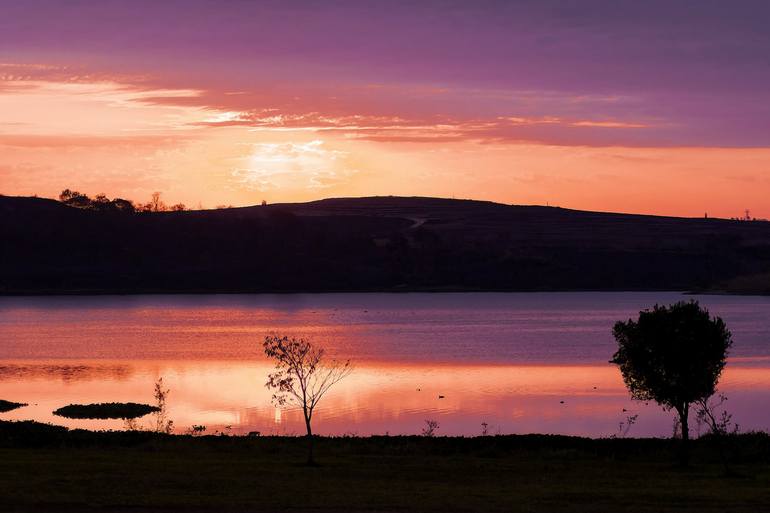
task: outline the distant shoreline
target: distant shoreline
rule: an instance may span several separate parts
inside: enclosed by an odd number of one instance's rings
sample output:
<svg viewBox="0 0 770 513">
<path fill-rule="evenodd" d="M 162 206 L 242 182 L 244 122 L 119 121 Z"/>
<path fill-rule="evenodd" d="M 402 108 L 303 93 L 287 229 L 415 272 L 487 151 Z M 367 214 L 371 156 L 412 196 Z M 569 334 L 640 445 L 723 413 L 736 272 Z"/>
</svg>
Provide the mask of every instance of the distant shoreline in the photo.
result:
<svg viewBox="0 0 770 513">
<path fill-rule="evenodd" d="M 690 295 L 704 294 L 713 295 L 753 295 L 722 292 L 685 291 L 672 289 L 567 289 L 532 289 L 528 290 L 518 289 L 479 289 L 446 287 L 442 288 L 377 289 L 353 289 L 319 290 L 306 289 L 286 290 L 282 289 L 254 291 L 214 290 L 193 289 L 189 290 L 158 290 L 154 289 L 144 290 L 51 290 L 5 291 L 0 293 L 0 297 L 38 297 L 67 296 L 135 296 L 146 295 L 150 296 L 213 295 L 277 295 L 310 294 L 416 294 L 424 293 L 439 294 L 465 294 L 478 293 L 501 294 L 552 293 L 650 293 L 657 292 L 680 293 Z"/>
<path fill-rule="evenodd" d="M 685 295 L 727 296 L 744 296 L 767 297 L 770 293 L 748 292 L 717 290 L 640 289 L 496 289 L 448 288 L 371 289 L 311 290 L 313 289 L 244 291 L 226 290 L 203 290 L 199 289 L 183 290 L 103 290 L 38 290 L 4 291 L 0 292 L 0 297 L 38 297 L 119 296 L 181 296 L 228 295 L 237 296 L 260 295 L 327 294 L 468 294 L 474 293 L 499 294 L 552 293 L 556 294 L 575 293 L 678 293 Z"/>
<path fill-rule="evenodd" d="M 187 212 L 114 213 L 77 208 L 52 200 L 0 196 L 0 237 L 5 243 L 0 254 L 0 295 L 72 295 L 320 293 L 651 291 L 686 291 L 715 294 L 770 295 L 770 222 L 745 222 L 629 215 L 433 198 L 378 197 L 321 200 L 315 202 Z"/>
</svg>

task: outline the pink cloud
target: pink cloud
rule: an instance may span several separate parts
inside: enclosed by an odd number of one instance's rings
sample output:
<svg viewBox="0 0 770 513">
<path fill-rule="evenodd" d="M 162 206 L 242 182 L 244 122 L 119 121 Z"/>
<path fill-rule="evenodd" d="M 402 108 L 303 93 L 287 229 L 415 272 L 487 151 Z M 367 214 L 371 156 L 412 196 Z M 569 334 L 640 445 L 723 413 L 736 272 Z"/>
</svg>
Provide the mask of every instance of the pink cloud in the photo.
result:
<svg viewBox="0 0 770 513">
<path fill-rule="evenodd" d="M 0 134 L 0 146 L 24 148 L 85 148 L 106 147 L 149 146 L 158 147 L 177 144 L 181 141 L 190 138 L 182 135 L 172 137 L 166 136 L 147 136 L 143 135 L 123 136 L 65 135 L 52 135 Z"/>
</svg>

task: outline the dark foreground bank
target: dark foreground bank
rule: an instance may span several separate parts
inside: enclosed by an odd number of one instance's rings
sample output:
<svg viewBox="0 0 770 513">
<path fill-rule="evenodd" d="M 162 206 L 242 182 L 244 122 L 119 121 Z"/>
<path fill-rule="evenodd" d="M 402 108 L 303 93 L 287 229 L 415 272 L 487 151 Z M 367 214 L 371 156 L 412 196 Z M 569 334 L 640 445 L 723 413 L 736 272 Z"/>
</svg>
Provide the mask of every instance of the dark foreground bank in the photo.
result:
<svg viewBox="0 0 770 513">
<path fill-rule="evenodd" d="M 0 427 L 0 494 L 2 511 L 316 511 L 651 511 L 770 511 L 770 437 L 766 434 L 748 434 L 729 438 L 728 446 L 733 476 L 725 476 L 715 441 L 701 438 L 693 443 L 693 465 L 685 470 L 675 467 L 675 441 L 652 439 L 596 439 L 538 435 L 464 438 L 416 437 L 320 438 L 316 444 L 321 467 L 304 467 L 305 445 L 301 438 L 273 437 L 200 437 L 160 435 L 143 432 L 96 433 L 29 423 L 1 422 Z"/>
</svg>

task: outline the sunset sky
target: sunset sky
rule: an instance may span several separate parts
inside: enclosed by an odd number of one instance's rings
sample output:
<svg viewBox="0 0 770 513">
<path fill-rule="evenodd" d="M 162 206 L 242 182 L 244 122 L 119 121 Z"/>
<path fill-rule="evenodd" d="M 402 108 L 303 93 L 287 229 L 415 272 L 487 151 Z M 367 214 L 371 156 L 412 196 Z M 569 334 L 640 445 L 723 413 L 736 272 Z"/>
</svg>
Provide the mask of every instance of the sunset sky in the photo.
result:
<svg viewBox="0 0 770 513">
<path fill-rule="evenodd" d="M 748 208 L 756 217 L 770 217 L 770 3 L 765 1 L 418 1 L 70 1 L 0 0 L 0 194 L 56 197 L 64 187 L 144 201 L 154 191 L 162 191 L 166 201 L 206 207 L 367 195 L 418 195 L 482 199 L 519 204 L 547 204 L 580 209 L 692 216 L 739 216 Z"/>
</svg>

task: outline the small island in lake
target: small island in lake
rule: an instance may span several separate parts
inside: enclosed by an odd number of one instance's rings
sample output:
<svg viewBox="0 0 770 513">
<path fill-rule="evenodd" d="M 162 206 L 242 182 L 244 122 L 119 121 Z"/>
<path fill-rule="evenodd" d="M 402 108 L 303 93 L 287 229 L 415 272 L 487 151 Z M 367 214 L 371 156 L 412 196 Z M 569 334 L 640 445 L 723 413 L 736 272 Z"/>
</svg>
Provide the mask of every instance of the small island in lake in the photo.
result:
<svg viewBox="0 0 770 513">
<path fill-rule="evenodd" d="M 151 413 L 160 411 L 160 407 L 134 403 L 100 403 L 96 404 L 72 404 L 59 408 L 52 413 L 55 415 L 72 419 L 135 419 L 147 415 Z"/>
<path fill-rule="evenodd" d="M 8 412 L 28 405 L 25 403 L 20 403 L 4 400 L 0 400 L 0 413 Z"/>
</svg>

